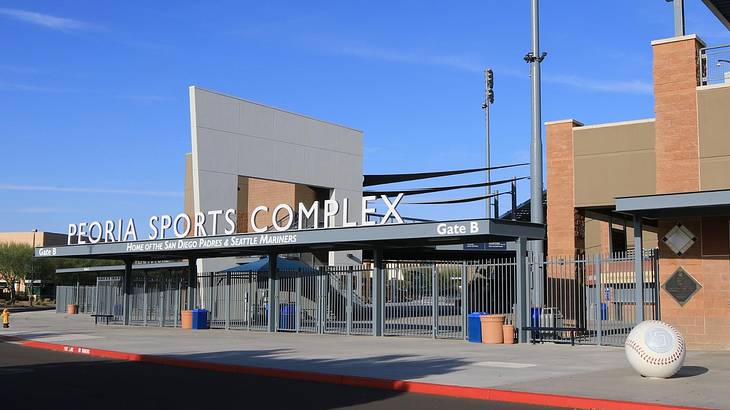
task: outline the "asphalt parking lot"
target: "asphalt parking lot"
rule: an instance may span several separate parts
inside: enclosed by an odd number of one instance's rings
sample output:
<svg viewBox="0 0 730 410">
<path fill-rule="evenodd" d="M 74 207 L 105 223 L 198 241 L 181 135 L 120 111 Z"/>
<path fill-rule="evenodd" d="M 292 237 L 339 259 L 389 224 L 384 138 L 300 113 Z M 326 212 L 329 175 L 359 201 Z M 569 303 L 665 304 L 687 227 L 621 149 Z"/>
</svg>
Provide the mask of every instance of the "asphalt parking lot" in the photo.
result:
<svg viewBox="0 0 730 410">
<path fill-rule="evenodd" d="M 463 399 L 300 381 L 244 375 L 132 362 L 116 361 L 42 350 L 0 342 L 1 408 L 36 409 L 42 408 L 67 409 L 93 408 L 116 409 L 157 409 L 212 408 L 235 405 L 241 408 L 268 409 L 331 409 L 340 408 L 363 409 L 505 409 L 536 409 L 541 407 Z"/>
</svg>

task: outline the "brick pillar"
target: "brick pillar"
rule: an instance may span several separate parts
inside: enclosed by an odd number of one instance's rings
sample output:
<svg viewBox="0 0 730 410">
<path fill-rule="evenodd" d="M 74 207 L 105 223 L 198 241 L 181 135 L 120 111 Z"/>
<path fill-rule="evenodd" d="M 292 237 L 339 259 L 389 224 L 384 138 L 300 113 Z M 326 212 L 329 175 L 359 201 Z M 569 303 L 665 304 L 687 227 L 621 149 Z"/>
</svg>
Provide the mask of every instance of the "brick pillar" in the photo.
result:
<svg viewBox="0 0 730 410">
<path fill-rule="evenodd" d="M 653 63 L 655 107 L 656 193 L 662 193 L 699 191 L 699 151 L 697 109 L 698 61 L 698 50 L 705 45 L 694 35 L 652 41 L 654 58 Z"/>
<path fill-rule="evenodd" d="M 560 121 L 546 122 L 547 183 L 547 218 L 548 246 L 547 255 L 553 257 L 564 257 L 571 258 L 584 249 L 582 226 L 582 215 L 576 212 L 574 206 L 574 170 L 573 129 L 584 124 L 574 120 L 570 119 Z"/>
</svg>

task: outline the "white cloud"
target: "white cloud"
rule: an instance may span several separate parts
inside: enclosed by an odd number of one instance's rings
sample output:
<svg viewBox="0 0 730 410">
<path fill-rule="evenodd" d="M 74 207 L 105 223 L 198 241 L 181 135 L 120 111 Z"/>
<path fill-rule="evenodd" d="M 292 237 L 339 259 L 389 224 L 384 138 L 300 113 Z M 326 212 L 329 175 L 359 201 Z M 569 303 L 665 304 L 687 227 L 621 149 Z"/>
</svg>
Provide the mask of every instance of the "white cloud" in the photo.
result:
<svg viewBox="0 0 730 410">
<path fill-rule="evenodd" d="M 141 196 L 166 197 L 182 197 L 182 192 L 166 191 L 134 190 L 130 189 L 114 189 L 94 188 L 72 187 L 60 187 L 48 186 L 26 185 L 0 184 L 0 190 L 23 191 L 50 192 L 66 192 L 81 193 L 104 194 L 138 195 Z"/>
<path fill-rule="evenodd" d="M 117 95 L 116 98 L 124 100 L 149 103 L 166 102 L 173 102 L 177 100 L 173 97 L 154 95 L 132 94 L 130 95 L 124 94 L 126 95 Z"/>
<path fill-rule="evenodd" d="M 579 77 L 572 75 L 562 75 L 547 75 L 543 76 L 543 80 L 547 83 L 570 86 L 576 88 L 592 91 L 639 94 L 650 95 L 653 91 L 653 86 L 651 83 L 639 80 L 599 80 Z"/>
<path fill-rule="evenodd" d="M 337 54 L 351 56 L 363 59 L 401 63 L 427 65 L 444 67 L 469 72 L 483 72 L 483 67 L 471 58 L 455 55 L 429 55 L 410 52 L 406 52 L 377 48 L 345 45 L 340 47 L 330 48 L 327 51 Z"/>
<path fill-rule="evenodd" d="M 48 87 L 33 85 L 31 84 L 13 83 L 0 82 L 0 91 L 12 91 L 29 92 L 52 93 L 73 93 L 80 92 L 80 90 Z"/>
<path fill-rule="evenodd" d="M 78 212 L 78 209 L 74 209 L 54 208 L 50 207 L 46 208 L 40 207 L 30 207 L 26 208 L 6 209 L 1 209 L 0 213 L 10 213 L 33 214 L 41 214 L 64 213 L 71 213 Z"/>
<path fill-rule="evenodd" d="M 37 74 L 41 72 L 34 67 L 16 66 L 12 65 L 0 64 L 0 70 L 10 72 L 16 74 Z"/>
<path fill-rule="evenodd" d="M 427 54 L 422 54 L 410 52 L 404 52 L 379 48 L 351 46 L 342 46 L 334 48 L 329 48 L 328 51 L 336 54 L 350 56 L 362 59 L 398 63 L 424 65 L 448 68 L 471 73 L 481 73 L 486 67 L 473 58 L 455 55 Z M 604 81 L 580 77 L 573 75 L 543 75 L 543 82 L 562 85 L 590 91 L 641 94 L 651 94 L 653 90 L 651 83 L 638 80 L 626 80 Z M 522 69 L 507 67 L 494 67 L 495 75 L 504 75 L 517 78 L 529 79 L 529 66 Z"/>
<path fill-rule="evenodd" d="M 10 18 L 32 24 L 65 32 L 76 30 L 90 29 L 95 27 L 94 25 L 77 20 L 49 15 L 25 10 L 6 8 L 0 8 L 0 14 Z"/>
</svg>

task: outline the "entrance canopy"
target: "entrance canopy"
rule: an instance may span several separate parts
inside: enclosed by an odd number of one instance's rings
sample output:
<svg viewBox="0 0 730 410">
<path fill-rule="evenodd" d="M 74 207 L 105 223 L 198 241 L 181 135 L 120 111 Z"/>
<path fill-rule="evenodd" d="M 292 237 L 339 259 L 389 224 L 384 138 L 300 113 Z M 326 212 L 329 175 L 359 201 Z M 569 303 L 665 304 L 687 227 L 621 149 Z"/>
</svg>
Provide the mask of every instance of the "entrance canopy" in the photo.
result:
<svg viewBox="0 0 730 410">
<path fill-rule="evenodd" d="M 224 270 L 224 272 L 245 272 L 268 273 L 270 270 L 269 257 L 267 256 L 255 261 L 246 263 Z M 289 271 L 296 271 L 308 273 L 318 272 L 317 270 L 302 262 L 285 259 L 278 256 L 275 264 L 278 270 Z"/>
<path fill-rule="evenodd" d="M 246 233 L 240 234 L 127 242 L 113 242 L 36 248 L 35 257 L 66 257 L 98 259 L 137 260 L 165 260 L 174 259 L 297 253 L 318 250 L 336 251 L 340 250 L 409 248 L 453 244 L 524 240 L 540 240 L 545 238 L 545 225 L 507 220 L 475 219 L 438 222 L 425 222 L 406 224 L 391 224 L 372 226 L 344 227 L 259 233 Z"/>
<path fill-rule="evenodd" d="M 616 212 L 620 212 L 650 219 L 719 215 L 730 215 L 730 190 L 717 190 L 711 191 L 692 192 L 626 197 L 616 199 Z"/>
</svg>

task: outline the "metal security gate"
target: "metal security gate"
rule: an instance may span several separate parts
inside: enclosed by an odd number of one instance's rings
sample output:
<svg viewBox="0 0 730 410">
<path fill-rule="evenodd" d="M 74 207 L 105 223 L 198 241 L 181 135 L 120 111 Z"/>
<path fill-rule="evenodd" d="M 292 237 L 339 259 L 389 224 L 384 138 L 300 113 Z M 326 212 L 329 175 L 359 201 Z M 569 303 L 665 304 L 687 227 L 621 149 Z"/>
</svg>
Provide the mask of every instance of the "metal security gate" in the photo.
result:
<svg viewBox="0 0 730 410">
<path fill-rule="evenodd" d="M 644 320 L 659 319 L 658 279 L 658 260 L 656 251 L 650 250 L 643 253 L 643 278 L 638 282 L 634 267 L 634 255 L 625 253 L 610 255 L 597 255 L 579 259 L 551 258 L 542 262 L 529 262 L 530 270 L 542 267 L 546 273 L 543 303 L 535 300 L 535 296 L 530 292 L 530 325 L 545 328 L 569 328 L 576 329 L 576 343 L 622 346 L 628 333 L 639 322 L 637 310 L 642 308 Z M 571 335 L 566 331 L 556 331 L 544 330 L 540 336 L 545 340 L 560 342 L 569 340 Z M 643 305 L 637 308 L 637 303 L 641 303 L 637 296 L 637 292 L 643 293 Z"/>
<path fill-rule="evenodd" d="M 439 281 L 434 281 L 436 269 L 434 263 L 407 263 L 391 262 L 385 264 L 384 275 L 385 290 L 384 295 L 385 304 L 384 309 L 384 325 L 383 334 L 392 336 L 397 335 L 424 336 L 433 337 L 436 328 L 434 324 L 437 319 L 437 309 L 434 308 L 435 300 L 434 284 Z"/>
<path fill-rule="evenodd" d="M 466 303 L 465 316 L 470 313 L 478 313 L 504 315 L 506 324 L 514 324 L 517 299 L 517 280 L 516 271 L 517 267 L 515 258 L 496 258 L 491 260 L 466 263 L 466 272 L 465 276 L 466 288 L 464 292 Z"/>
<path fill-rule="evenodd" d="M 97 295 L 96 310 L 97 314 L 108 315 L 113 315 L 109 323 L 123 323 L 124 305 L 124 298 L 122 286 L 122 280 L 121 276 L 116 276 L 112 277 L 97 277 Z"/>
<path fill-rule="evenodd" d="M 263 331 L 268 330 L 268 273 L 261 273 L 219 272 L 217 273 L 203 273 L 198 276 L 198 292 L 200 296 L 199 306 L 208 310 L 211 328 L 217 328 L 251 330 L 258 330 Z"/>
<path fill-rule="evenodd" d="M 179 326 L 181 318 L 181 307 L 185 306 L 187 288 L 182 275 L 174 273 L 158 273 L 154 274 L 135 274 L 132 279 L 132 288 L 129 297 L 130 325 L 145 326 L 160 326 L 175 327 Z M 95 313 L 105 315 L 111 315 L 110 323 L 120 324 L 124 323 L 124 307 L 125 303 L 121 276 L 97 277 Z"/>
<path fill-rule="evenodd" d="M 60 285 L 56 287 L 56 313 L 66 313 L 69 304 L 74 304 L 78 305 L 78 313 L 84 313 L 91 314 L 95 312 L 96 290 L 96 286 L 84 285 Z"/>
</svg>

